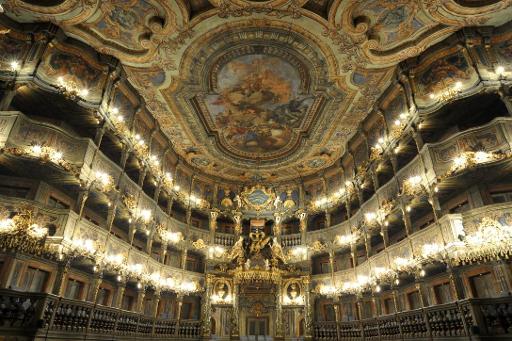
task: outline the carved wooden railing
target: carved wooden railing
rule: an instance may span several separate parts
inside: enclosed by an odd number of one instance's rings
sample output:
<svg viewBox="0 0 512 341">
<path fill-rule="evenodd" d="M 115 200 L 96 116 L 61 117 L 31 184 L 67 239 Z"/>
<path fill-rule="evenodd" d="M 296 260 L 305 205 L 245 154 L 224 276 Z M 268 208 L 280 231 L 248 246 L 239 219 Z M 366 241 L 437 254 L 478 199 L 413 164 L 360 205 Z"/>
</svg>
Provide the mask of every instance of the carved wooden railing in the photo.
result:
<svg viewBox="0 0 512 341">
<path fill-rule="evenodd" d="M 231 234 L 216 233 L 214 239 L 214 244 L 225 246 L 233 246 L 235 241 L 235 236 Z"/>
<path fill-rule="evenodd" d="M 53 295 L 40 293 L 28 293 L 2 289 L 0 293 L 0 335 L 23 336 L 58 335 L 69 333 L 87 336 L 95 335 L 120 336 L 128 338 L 133 337 L 144 337 L 148 339 L 155 339 L 166 337 L 177 339 L 201 339 L 201 321 L 181 320 L 162 320 L 145 316 L 131 312 L 86 302 L 61 298 Z"/>
<path fill-rule="evenodd" d="M 314 339 L 326 341 L 335 340 L 367 340 L 428 339 L 432 340 L 453 338 L 466 339 L 484 339 L 493 340 L 497 338 L 512 339 L 512 297 L 481 299 L 468 299 L 446 304 L 433 306 L 364 320 L 345 322 L 333 322 L 319 321 L 314 323 L 313 328 Z"/>
<path fill-rule="evenodd" d="M 288 235 L 285 235 L 281 236 L 281 243 L 283 247 L 291 247 L 301 245 L 302 241 L 301 236 L 301 234 L 292 234 Z"/>
</svg>

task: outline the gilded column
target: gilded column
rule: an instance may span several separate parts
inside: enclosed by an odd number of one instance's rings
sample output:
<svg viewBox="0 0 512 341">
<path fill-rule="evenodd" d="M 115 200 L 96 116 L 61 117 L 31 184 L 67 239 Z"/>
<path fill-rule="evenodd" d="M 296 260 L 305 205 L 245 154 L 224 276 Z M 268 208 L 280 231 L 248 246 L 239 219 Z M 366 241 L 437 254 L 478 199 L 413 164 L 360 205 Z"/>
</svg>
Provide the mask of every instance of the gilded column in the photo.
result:
<svg viewBox="0 0 512 341">
<path fill-rule="evenodd" d="M 145 302 L 146 289 L 145 285 L 141 285 L 141 286 L 137 291 L 137 299 L 136 303 L 135 312 L 142 314 L 144 314 Z"/>
<path fill-rule="evenodd" d="M 181 316 L 183 303 L 183 296 L 182 294 L 178 294 L 177 297 L 177 307 L 176 324 L 175 335 L 179 335 L 180 327 Z"/>
<path fill-rule="evenodd" d="M 122 306 L 123 298 L 126 287 L 126 281 L 124 280 L 122 280 L 117 283 L 116 294 L 115 298 L 113 302 L 113 307 L 116 308 L 122 308 Z"/>
<path fill-rule="evenodd" d="M 233 292 L 233 299 L 232 297 L 233 307 L 231 319 L 231 339 L 234 340 L 238 340 L 239 338 L 239 292 L 240 288 L 239 287 L 239 283 L 235 281 L 234 283 Z"/>
<path fill-rule="evenodd" d="M 413 233 L 412 229 L 412 225 L 410 217 L 410 215 L 406 206 L 403 201 L 404 200 L 400 200 L 402 215 L 403 220 L 405 227 L 407 236 L 411 235 Z"/>
<path fill-rule="evenodd" d="M 233 217 L 235 221 L 235 233 L 236 237 L 235 240 L 237 240 L 239 236 L 242 232 L 242 213 L 240 212 L 235 212 Z"/>
<path fill-rule="evenodd" d="M 281 241 L 281 237 L 282 219 L 283 217 L 281 213 L 274 213 L 275 224 L 274 227 L 274 236 L 276 236 L 279 243 Z"/>
<path fill-rule="evenodd" d="M 159 314 L 158 307 L 159 309 L 159 305 L 161 298 L 161 293 L 160 289 L 155 289 L 154 296 L 153 295 L 154 299 L 153 306 L 152 317 L 157 318 L 158 318 Z"/>
<path fill-rule="evenodd" d="M 464 289 L 463 283 L 462 282 L 460 276 L 454 267 L 450 264 L 447 265 L 447 269 L 449 276 L 451 289 L 454 296 L 455 300 L 461 300 L 465 298 Z"/>
<path fill-rule="evenodd" d="M 304 300 L 304 336 L 305 340 L 313 340 L 313 315 L 314 299 L 314 295 L 310 295 L 310 281 L 309 277 L 303 277 L 302 280 L 303 284 Z"/>
<path fill-rule="evenodd" d="M 327 228 L 331 226 L 331 214 L 330 212 L 326 210 L 325 213 L 325 225 L 326 225 L 325 227 Z"/>
<path fill-rule="evenodd" d="M 283 321 L 282 300 L 282 296 L 281 294 L 283 289 L 282 286 L 282 282 L 280 279 L 276 284 L 278 290 L 276 290 L 276 320 L 275 331 L 276 339 L 284 339 Z"/>
<path fill-rule="evenodd" d="M 212 287 L 213 281 L 213 276 L 209 274 L 207 276 L 206 274 L 205 292 L 203 293 L 201 302 L 202 304 L 201 315 L 201 319 L 203 322 L 202 327 L 203 325 L 203 337 L 209 338 L 211 334 L 211 322 L 212 312 L 211 303 L 210 299 L 213 293 Z"/>
<path fill-rule="evenodd" d="M 185 247 L 182 251 L 181 264 L 181 268 L 185 270 L 186 270 L 186 264 L 188 253 L 188 249 Z"/>
<path fill-rule="evenodd" d="M 98 273 L 94 273 L 93 279 L 89 288 L 88 296 L 87 300 L 93 303 L 96 303 L 97 298 L 101 283 L 102 283 L 103 277 L 103 273 L 101 272 L 96 272 Z"/>
<path fill-rule="evenodd" d="M 302 245 L 306 245 L 307 241 L 306 234 L 307 236 L 307 220 L 308 216 L 307 212 L 303 211 L 302 210 L 299 214 L 299 220 L 300 224 L 299 226 L 301 234 L 301 243 Z"/>
<path fill-rule="evenodd" d="M 68 261 L 70 260 L 59 263 L 55 280 L 52 291 L 53 294 L 59 296 L 63 296 L 64 292 L 64 282 L 71 266 L 70 261 Z"/>
<path fill-rule="evenodd" d="M 212 243 L 213 245 L 215 238 L 215 234 L 217 227 L 217 220 L 219 213 L 220 212 L 216 209 L 212 209 L 210 212 L 209 217 L 210 238 L 210 243 Z"/>
</svg>

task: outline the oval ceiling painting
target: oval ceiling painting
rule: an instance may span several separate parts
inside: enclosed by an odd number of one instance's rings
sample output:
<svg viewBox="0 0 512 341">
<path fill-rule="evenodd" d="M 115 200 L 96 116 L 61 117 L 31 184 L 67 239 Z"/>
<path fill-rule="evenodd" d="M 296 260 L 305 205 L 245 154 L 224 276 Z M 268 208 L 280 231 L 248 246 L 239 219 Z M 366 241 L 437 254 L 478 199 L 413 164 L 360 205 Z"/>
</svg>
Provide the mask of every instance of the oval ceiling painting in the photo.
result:
<svg viewBox="0 0 512 341">
<path fill-rule="evenodd" d="M 245 154 L 264 154 L 277 152 L 289 146 L 295 129 L 299 128 L 314 100 L 313 96 L 307 94 L 298 70 L 288 62 L 276 56 L 261 54 L 249 54 L 232 59 L 220 67 L 218 72 L 212 79 L 215 93 L 206 96 L 205 101 L 216 130 L 220 132 L 221 137 L 231 150 Z"/>
</svg>

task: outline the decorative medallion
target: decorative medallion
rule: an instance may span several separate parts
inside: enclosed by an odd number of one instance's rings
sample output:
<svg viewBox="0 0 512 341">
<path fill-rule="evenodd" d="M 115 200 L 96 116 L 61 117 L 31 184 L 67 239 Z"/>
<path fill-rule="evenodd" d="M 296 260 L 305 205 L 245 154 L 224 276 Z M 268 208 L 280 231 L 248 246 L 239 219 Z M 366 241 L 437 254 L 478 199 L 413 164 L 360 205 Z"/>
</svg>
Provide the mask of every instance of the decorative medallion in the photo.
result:
<svg viewBox="0 0 512 341">
<path fill-rule="evenodd" d="M 260 185 L 258 185 L 251 188 L 247 188 L 241 193 L 241 197 L 242 203 L 244 208 L 251 210 L 260 211 L 269 207 L 270 207 L 276 198 L 275 193 L 270 189 L 268 189 Z"/>
</svg>

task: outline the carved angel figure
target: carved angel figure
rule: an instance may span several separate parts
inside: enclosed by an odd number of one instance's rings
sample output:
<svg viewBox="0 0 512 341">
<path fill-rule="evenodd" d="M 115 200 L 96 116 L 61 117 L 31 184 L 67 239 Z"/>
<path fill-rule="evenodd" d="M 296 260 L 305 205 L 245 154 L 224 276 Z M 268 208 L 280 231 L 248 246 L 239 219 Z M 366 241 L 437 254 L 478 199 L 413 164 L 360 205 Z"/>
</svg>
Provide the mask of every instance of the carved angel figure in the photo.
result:
<svg viewBox="0 0 512 341">
<path fill-rule="evenodd" d="M 234 244 L 230 252 L 227 257 L 230 261 L 232 261 L 236 259 L 241 257 L 242 258 L 244 257 L 243 238 L 244 237 L 240 237 L 238 241 Z"/>
<path fill-rule="evenodd" d="M 275 259 L 280 260 L 284 263 L 286 264 L 286 257 L 279 242 L 278 243 L 277 238 L 274 237 L 273 239 L 273 243 L 271 247 L 272 257 Z"/>
<path fill-rule="evenodd" d="M 273 204 L 275 209 L 279 209 L 279 208 L 282 203 L 282 201 L 280 197 L 278 196 L 276 196 L 276 197 Z"/>
<path fill-rule="evenodd" d="M 234 198 L 235 209 L 237 209 L 241 208 L 242 205 L 240 196 L 237 194 Z"/>
</svg>

